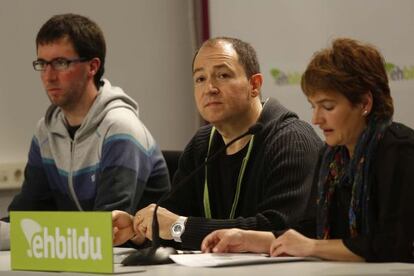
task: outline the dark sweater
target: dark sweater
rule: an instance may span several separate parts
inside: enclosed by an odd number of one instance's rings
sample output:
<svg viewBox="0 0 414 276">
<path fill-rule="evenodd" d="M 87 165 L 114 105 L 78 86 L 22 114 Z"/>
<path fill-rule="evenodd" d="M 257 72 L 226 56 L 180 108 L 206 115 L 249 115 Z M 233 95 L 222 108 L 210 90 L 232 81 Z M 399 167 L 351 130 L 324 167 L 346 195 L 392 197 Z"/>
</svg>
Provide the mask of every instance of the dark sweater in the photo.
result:
<svg viewBox="0 0 414 276">
<path fill-rule="evenodd" d="M 414 244 L 413 246 L 414 237 L 414 131 L 411 129 L 399 123 L 393 123 L 389 128 L 379 146 L 375 159 L 375 165 L 374 169 L 375 173 L 371 199 L 375 221 L 370 235 L 343 239 L 345 246 L 358 255 L 363 257 L 368 261 L 393 261 L 414 262 Z"/>
<path fill-rule="evenodd" d="M 346 247 L 354 253 L 362 257 L 369 262 L 414 262 L 414 224 L 413 220 L 414 214 L 414 130 L 398 123 L 393 123 L 385 132 L 384 138 L 380 141 L 375 158 L 373 170 L 374 174 L 371 197 L 371 211 L 373 218 L 373 225 L 370 225 L 371 233 L 367 235 L 360 235 L 354 238 L 350 238 L 348 213 L 351 195 L 351 189 L 343 188 L 336 190 L 334 197 L 335 202 L 332 206 L 330 219 L 331 227 L 331 238 L 336 239 L 342 239 Z M 293 228 L 310 237 L 315 237 L 316 226 L 314 220 L 308 220 Z M 307 218 L 315 218 L 315 208 L 309 208 L 307 212 Z"/>
<path fill-rule="evenodd" d="M 182 248 L 199 249 L 202 239 L 211 232 L 218 229 L 238 227 L 243 229 L 262 230 L 284 229 L 288 224 L 302 217 L 307 204 L 311 188 L 314 166 L 317 160 L 318 151 L 322 143 L 314 131 L 307 123 L 300 121 L 296 115 L 285 108 L 274 99 L 270 99 L 265 105 L 258 121 L 265 125 L 260 133 L 256 134 L 253 147 L 241 186 L 241 191 L 234 219 L 214 219 L 216 213 L 212 213 L 213 219 L 205 218 L 203 201 L 204 181 L 204 170 L 195 176 L 193 180 L 179 188 L 162 206 L 177 214 L 189 217 L 186 225 L 186 229 L 182 237 Z M 173 187 L 203 162 L 206 158 L 209 138 L 212 126 L 208 125 L 200 128 L 185 149 L 179 161 L 179 167 L 173 181 Z M 222 139 L 218 132 L 215 132 L 211 153 L 215 152 L 222 143 Z M 212 174 L 218 174 L 209 166 L 208 185 L 210 194 L 214 194 L 214 186 L 211 182 Z M 229 195 L 226 200 L 233 200 L 233 195 Z"/>
</svg>

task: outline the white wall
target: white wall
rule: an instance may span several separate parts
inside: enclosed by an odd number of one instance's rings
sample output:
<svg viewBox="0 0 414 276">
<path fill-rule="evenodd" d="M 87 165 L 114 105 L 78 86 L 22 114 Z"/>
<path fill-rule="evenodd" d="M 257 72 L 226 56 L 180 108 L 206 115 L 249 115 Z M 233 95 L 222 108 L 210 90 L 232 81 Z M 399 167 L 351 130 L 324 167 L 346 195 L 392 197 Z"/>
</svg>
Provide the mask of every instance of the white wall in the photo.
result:
<svg viewBox="0 0 414 276">
<path fill-rule="evenodd" d="M 39 74 L 32 69 L 31 62 L 36 59 L 35 37 L 42 24 L 53 15 L 68 12 L 78 13 L 89 17 L 100 25 L 106 38 L 107 46 L 106 76 L 113 85 L 120 86 L 140 104 L 140 118 L 152 133 L 162 149 L 182 149 L 198 127 L 199 121 L 193 98 L 191 65 L 193 50 L 191 44 L 189 18 L 190 0 L 13 0 L 0 0 L 0 166 L 5 163 L 26 162 L 30 143 L 36 123 L 43 115 L 49 103 L 40 81 Z M 4 216 L 7 207 L 17 190 L 0 190 L 0 217 Z"/>
<path fill-rule="evenodd" d="M 408 0 L 260 0 L 256 1 L 244 0 L 210 0 L 210 9 L 211 31 L 212 36 L 224 35 L 237 37 L 249 42 L 256 48 L 265 78 L 263 92 L 264 97 L 271 96 L 277 98 L 285 105 L 299 114 L 301 118 L 309 122 L 311 118 L 311 109 L 302 93 L 299 84 L 278 85 L 270 73 L 271 68 L 276 68 L 287 74 L 294 75 L 299 79 L 313 53 L 326 46 L 334 37 L 349 36 L 376 45 L 384 55 L 387 61 L 398 65 L 401 69 L 405 67 L 411 76 L 411 80 L 390 81 L 390 85 L 395 107 L 394 119 L 414 128 L 414 114 L 413 110 L 414 94 L 414 0 Z"/>
<path fill-rule="evenodd" d="M 39 74 L 32 69 L 31 62 L 36 59 L 35 38 L 40 26 L 54 14 L 72 12 L 81 14 L 89 17 L 100 25 L 106 38 L 107 46 L 106 78 L 114 85 L 120 86 L 140 104 L 140 117 L 163 149 L 182 149 L 191 137 L 199 124 L 192 93 L 191 61 L 193 52 L 191 44 L 189 22 L 189 0 L 76 0 L 67 1 L 45 0 L 0 0 L 0 128 L 0 163 L 25 161 L 36 122 L 44 113 L 49 103 L 40 81 Z"/>
</svg>

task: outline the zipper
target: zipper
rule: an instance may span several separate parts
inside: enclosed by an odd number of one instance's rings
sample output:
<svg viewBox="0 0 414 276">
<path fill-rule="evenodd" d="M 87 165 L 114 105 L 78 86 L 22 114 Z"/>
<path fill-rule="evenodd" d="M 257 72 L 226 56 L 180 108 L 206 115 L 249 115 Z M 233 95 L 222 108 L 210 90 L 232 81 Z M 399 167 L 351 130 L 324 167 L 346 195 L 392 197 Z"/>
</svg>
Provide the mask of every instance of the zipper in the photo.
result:
<svg viewBox="0 0 414 276">
<path fill-rule="evenodd" d="M 75 191 L 74 189 L 73 180 L 73 165 L 75 149 L 75 144 L 73 140 L 71 140 L 71 152 L 70 165 L 68 177 L 68 186 L 71 197 L 77 207 L 79 211 L 83 211 L 83 210 L 80 204 Z"/>
</svg>

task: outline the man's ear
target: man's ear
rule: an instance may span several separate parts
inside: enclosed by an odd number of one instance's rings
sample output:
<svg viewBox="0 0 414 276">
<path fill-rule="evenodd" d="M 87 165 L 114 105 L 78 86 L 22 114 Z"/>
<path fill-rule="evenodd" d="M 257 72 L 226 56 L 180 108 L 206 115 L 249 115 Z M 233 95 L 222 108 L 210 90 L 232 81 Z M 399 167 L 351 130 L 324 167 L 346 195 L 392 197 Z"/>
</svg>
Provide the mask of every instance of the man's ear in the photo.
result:
<svg viewBox="0 0 414 276">
<path fill-rule="evenodd" d="M 90 60 L 89 75 L 89 76 L 94 77 L 94 76 L 97 72 L 99 69 L 101 65 L 101 62 L 99 58 L 94 58 Z"/>
<path fill-rule="evenodd" d="M 263 83 L 263 75 L 259 73 L 252 75 L 250 78 L 251 91 L 251 95 L 252 97 L 256 97 L 260 95 L 261 88 Z"/>
</svg>

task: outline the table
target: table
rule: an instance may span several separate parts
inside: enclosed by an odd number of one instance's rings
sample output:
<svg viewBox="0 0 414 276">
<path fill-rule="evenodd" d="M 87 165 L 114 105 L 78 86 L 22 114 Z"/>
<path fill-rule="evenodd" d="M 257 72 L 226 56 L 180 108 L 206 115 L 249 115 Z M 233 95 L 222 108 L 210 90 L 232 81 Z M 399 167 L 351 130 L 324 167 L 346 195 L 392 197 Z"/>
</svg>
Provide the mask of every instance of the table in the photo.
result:
<svg viewBox="0 0 414 276">
<path fill-rule="evenodd" d="M 196 268 L 186 267 L 175 264 L 152 266 L 142 266 L 138 268 L 145 271 L 137 272 L 118 275 L 133 275 L 144 276 L 148 275 L 161 276 L 172 276 L 170 275 L 191 276 L 195 275 L 204 276 L 244 276 L 251 275 L 264 276 L 268 275 L 277 276 L 313 275 L 317 276 L 330 275 L 342 276 L 347 275 L 366 275 L 379 276 L 388 275 L 403 276 L 414 275 L 414 264 L 398 263 L 356 263 L 317 261 L 303 261 L 301 262 L 277 263 L 213 268 Z M 45 275 L 45 272 L 15 271 L 10 271 L 10 251 L 0 252 L 0 276 L 30 276 Z M 46 274 L 51 276 L 58 275 L 72 275 L 76 276 L 91 275 L 98 275 L 93 274 L 62 272 L 51 272 Z"/>
</svg>

